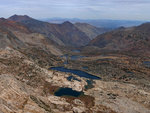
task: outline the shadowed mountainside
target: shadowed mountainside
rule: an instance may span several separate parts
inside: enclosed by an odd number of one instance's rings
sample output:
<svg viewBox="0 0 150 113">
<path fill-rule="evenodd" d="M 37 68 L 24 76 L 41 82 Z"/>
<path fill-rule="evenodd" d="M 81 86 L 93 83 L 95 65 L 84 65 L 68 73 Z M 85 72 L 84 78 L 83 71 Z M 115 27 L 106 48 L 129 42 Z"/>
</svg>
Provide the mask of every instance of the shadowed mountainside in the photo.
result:
<svg viewBox="0 0 150 113">
<path fill-rule="evenodd" d="M 2 28 L 6 27 L 5 28 L 14 30 L 23 32 L 27 33 L 31 33 L 32 32 L 28 30 L 30 29 L 28 29 L 23 25 L 17 22 L 9 20 L 4 18 L 0 18 L 0 27 L 4 27 Z"/>
<path fill-rule="evenodd" d="M 121 51 L 127 51 L 128 53 L 131 52 L 140 52 L 149 53 L 150 45 L 150 31 L 149 33 L 150 27 L 150 23 L 146 23 L 141 25 L 140 26 L 128 28 L 120 28 L 104 34 L 98 36 L 89 43 L 88 46 L 95 46 L 99 48 L 100 50 Z"/>
<path fill-rule="evenodd" d="M 23 47 L 24 45 L 24 43 L 17 38 L 11 31 L 5 28 L 0 27 L 0 48 L 4 48 L 8 46 L 11 47 L 16 47 L 14 48 L 19 47 Z"/>
<path fill-rule="evenodd" d="M 99 28 L 86 23 L 75 23 L 74 25 L 83 32 L 89 37 L 90 37 L 91 40 L 95 38 L 97 36 L 104 33 L 109 31 L 111 29 L 103 28 Z"/>
<path fill-rule="evenodd" d="M 21 23 L 27 27 L 33 32 L 40 33 L 44 35 L 48 38 L 49 38 L 54 41 L 60 45 L 61 45 L 76 46 L 74 47 L 86 45 L 90 40 L 90 39 L 85 33 L 81 31 L 71 23 L 67 21 L 62 24 L 52 24 L 45 22 L 44 22 L 37 20 L 25 15 L 26 16 L 13 15 L 15 16 L 10 17 L 9 20 L 15 21 Z"/>
<path fill-rule="evenodd" d="M 17 22 L 9 20 L 2 18 L 0 20 L 0 47 L 3 48 L 8 46 L 11 47 L 16 48 L 29 47 L 36 46 L 34 47 L 39 47 L 47 49 L 53 54 L 57 55 L 61 54 L 61 52 L 58 48 L 59 46 L 53 41 L 48 38 L 47 38 L 43 35 L 38 33 L 34 33 L 30 31 L 27 27 Z"/>
</svg>

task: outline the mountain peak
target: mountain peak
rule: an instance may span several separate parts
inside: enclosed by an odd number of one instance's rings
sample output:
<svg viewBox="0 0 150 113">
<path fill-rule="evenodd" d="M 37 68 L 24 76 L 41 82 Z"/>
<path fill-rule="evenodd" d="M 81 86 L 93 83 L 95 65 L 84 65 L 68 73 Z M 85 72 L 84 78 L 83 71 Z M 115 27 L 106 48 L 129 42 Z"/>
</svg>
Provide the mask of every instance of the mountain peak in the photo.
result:
<svg viewBox="0 0 150 113">
<path fill-rule="evenodd" d="M 18 21 L 18 22 L 26 20 L 31 20 L 32 18 L 26 15 L 16 15 L 16 14 L 8 18 L 8 20 Z"/>
<path fill-rule="evenodd" d="M 16 14 L 10 17 L 21 17 L 32 18 L 27 15 L 18 15 Z"/>
<path fill-rule="evenodd" d="M 7 19 L 3 18 L 0 18 L 0 21 L 5 21 Z"/>
<path fill-rule="evenodd" d="M 62 24 L 67 25 L 74 25 L 71 23 L 72 22 L 66 21 Z"/>
</svg>

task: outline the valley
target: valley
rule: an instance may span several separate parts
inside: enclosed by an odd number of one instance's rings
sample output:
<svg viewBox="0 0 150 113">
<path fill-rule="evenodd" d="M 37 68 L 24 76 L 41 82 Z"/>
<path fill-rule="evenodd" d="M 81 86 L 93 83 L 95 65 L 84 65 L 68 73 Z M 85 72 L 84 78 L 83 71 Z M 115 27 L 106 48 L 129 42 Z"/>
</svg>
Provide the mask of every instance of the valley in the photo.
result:
<svg viewBox="0 0 150 113">
<path fill-rule="evenodd" d="M 150 111 L 150 44 L 150 36 L 149 32 L 150 28 L 149 22 L 136 27 L 124 28 L 119 28 L 112 31 L 103 31 L 95 27 L 94 28 L 87 24 L 75 25 L 69 22 L 65 22 L 62 24 L 53 24 L 36 20 L 26 15 L 24 16 L 15 15 L 7 19 L 1 18 L 0 21 L 0 112 L 5 113 L 149 113 Z"/>
</svg>

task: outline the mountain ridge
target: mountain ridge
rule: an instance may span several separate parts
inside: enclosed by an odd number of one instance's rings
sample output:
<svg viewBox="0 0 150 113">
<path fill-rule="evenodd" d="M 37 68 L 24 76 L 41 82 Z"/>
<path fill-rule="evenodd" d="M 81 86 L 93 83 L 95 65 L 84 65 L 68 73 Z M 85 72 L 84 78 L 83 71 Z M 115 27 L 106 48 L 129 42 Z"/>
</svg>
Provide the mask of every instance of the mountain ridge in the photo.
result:
<svg viewBox="0 0 150 113">
<path fill-rule="evenodd" d="M 52 24 L 47 22 L 43 22 L 29 17 L 27 16 L 19 16 L 15 15 L 13 16 L 8 18 L 8 20 L 10 20 L 22 23 L 24 25 L 30 29 L 31 31 L 35 32 L 40 33 L 53 40 L 55 37 L 61 41 L 59 42 L 61 42 L 69 46 L 82 46 L 88 43 L 90 40 L 88 36 L 77 28 L 71 23 L 70 22 L 66 22 L 62 24 Z M 52 37 L 54 38 L 51 38 Z"/>
<path fill-rule="evenodd" d="M 137 26 L 143 23 L 148 22 L 148 21 L 132 20 L 120 20 L 104 19 L 87 19 L 71 18 L 59 18 L 58 16 L 58 18 L 42 19 L 41 20 L 52 23 L 62 23 L 67 20 L 68 20 L 73 23 L 79 22 L 82 23 L 87 23 L 94 26 L 101 28 L 101 27 L 104 28 L 115 29 L 122 26 L 126 27 Z"/>
<path fill-rule="evenodd" d="M 98 36 L 89 43 L 88 46 L 94 46 L 98 47 L 102 50 L 106 50 L 119 51 L 127 51 L 132 53 L 133 52 L 138 52 L 144 51 L 148 53 L 149 53 L 150 45 L 150 32 L 149 34 L 150 27 L 150 23 L 145 23 L 141 25 L 136 27 L 124 28 L 120 28 L 116 30 L 111 31 Z"/>
<path fill-rule="evenodd" d="M 110 29 L 104 28 L 99 28 L 86 23 L 82 23 L 78 22 L 79 23 L 75 23 L 74 25 L 83 32 L 88 35 L 88 38 L 89 36 L 91 40 L 95 38 L 97 36 L 106 32 L 110 31 Z"/>
</svg>

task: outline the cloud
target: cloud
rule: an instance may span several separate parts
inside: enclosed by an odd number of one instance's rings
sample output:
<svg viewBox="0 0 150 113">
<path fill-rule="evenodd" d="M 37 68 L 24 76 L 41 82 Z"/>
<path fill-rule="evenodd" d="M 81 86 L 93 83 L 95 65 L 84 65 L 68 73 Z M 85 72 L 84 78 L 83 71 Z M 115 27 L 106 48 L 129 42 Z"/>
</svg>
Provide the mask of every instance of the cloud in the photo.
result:
<svg viewBox="0 0 150 113">
<path fill-rule="evenodd" d="M 8 17 L 14 14 L 26 14 L 31 16 L 35 18 L 57 17 L 62 17 L 75 18 L 73 17 L 80 18 L 85 18 L 85 19 L 89 18 L 102 19 L 106 18 L 111 19 L 136 19 L 146 20 L 150 19 L 150 13 L 149 15 L 150 5 L 150 0 L 0 0 L 0 6 L 1 10 L 0 15 L 4 17 Z"/>
</svg>

